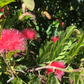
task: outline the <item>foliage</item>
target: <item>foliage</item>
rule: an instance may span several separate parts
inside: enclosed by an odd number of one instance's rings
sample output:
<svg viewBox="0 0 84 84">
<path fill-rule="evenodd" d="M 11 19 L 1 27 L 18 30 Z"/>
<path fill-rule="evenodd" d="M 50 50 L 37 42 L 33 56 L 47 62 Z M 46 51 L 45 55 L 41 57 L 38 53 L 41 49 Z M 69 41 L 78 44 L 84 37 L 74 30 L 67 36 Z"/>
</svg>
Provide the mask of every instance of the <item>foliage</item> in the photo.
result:
<svg viewBox="0 0 84 84">
<path fill-rule="evenodd" d="M 32 10 L 30 11 L 34 10 L 35 5 L 34 0 L 23 0 L 23 1 L 29 10 Z"/>
<path fill-rule="evenodd" d="M 0 0 L 0 8 L 1 8 L 5 5 L 9 4 L 11 2 L 15 2 L 15 0 L 9 0 L 11 1 L 7 0 Z"/>
<path fill-rule="evenodd" d="M 61 0 L 23 0 L 0 0 L 0 9 L 5 8 L 3 13 L 0 10 L 0 17 L 4 14 L 5 16 L 4 18 L 0 18 L 0 42 L 2 41 L 2 33 L 3 29 L 8 29 L 10 30 L 15 29 L 19 31 L 22 35 L 22 30 L 24 30 L 28 28 L 31 29 L 32 32 L 35 31 L 34 33 L 35 35 L 29 31 L 25 31 L 31 38 L 33 35 L 33 39 L 27 39 L 25 38 L 26 43 L 25 50 L 19 50 L 17 49 L 12 51 L 11 49 L 9 50 L 2 50 L 3 46 L 2 49 L 0 46 L 0 84 L 48 84 L 83 84 L 84 82 L 84 18 L 84 10 L 83 12 L 84 6 L 84 1 L 82 0 L 69 0 L 65 1 Z M 57 67 L 53 66 L 48 66 L 53 62 L 62 62 L 64 63 L 66 67 L 64 68 Z M 63 71 L 65 74 L 61 77 L 55 74 L 56 70 Z M 60 38 L 55 42 L 51 41 L 51 37 L 56 36 Z M 53 69 L 53 72 L 49 74 L 46 73 L 46 70 L 49 68 Z M 10 38 L 7 38 L 3 40 L 5 41 Z M 9 45 L 10 48 L 10 43 L 5 42 Z M 26 4 L 23 7 L 22 4 Z M 23 9 L 27 11 L 23 12 Z M 15 37 L 13 42 L 14 42 L 16 38 Z"/>
</svg>

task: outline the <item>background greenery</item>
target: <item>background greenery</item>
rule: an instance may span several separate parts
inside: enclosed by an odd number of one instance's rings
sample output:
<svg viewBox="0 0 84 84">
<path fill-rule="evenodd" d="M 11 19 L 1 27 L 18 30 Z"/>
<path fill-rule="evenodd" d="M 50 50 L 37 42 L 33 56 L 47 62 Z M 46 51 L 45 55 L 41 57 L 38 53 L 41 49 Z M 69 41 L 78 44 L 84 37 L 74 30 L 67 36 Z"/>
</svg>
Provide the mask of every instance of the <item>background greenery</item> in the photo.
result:
<svg viewBox="0 0 84 84">
<path fill-rule="evenodd" d="M 28 40 L 28 52 L 26 49 L 25 55 L 22 53 L 18 52 L 11 52 L 11 50 L 8 54 L 7 60 L 15 72 L 15 79 L 8 83 L 9 84 L 73 84 L 72 81 L 75 84 L 82 84 L 84 83 L 83 78 L 84 80 L 84 68 L 83 70 L 84 62 L 84 33 L 83 35 L 84 29 L 84 0 L 40 0 L 22 0 L 15 0 L 17 1 L 11 0 L 1 0 L 0 3 L 0 8 L 1 8 L 5 6 L 5 18 L 3 21 L 1 18 L 0 23 L 0 30 L 2 30 L 4 28 L 15 28 L 21 31 L 23 29 L 27 27 L 29 27 L 35 29 L 38 33 L 37 38 L 38 36 L 38 38 L 32 41 Z M 60 82 L 54 75 L 54 73 L 49 74 L 49 76 L 48 77 L 45 73 L 46 69 L 38 71 L 32 72 L 28 72 L 27 68 L 28 69 L 31 69 L 36 68 L 42 66 L 46 66 L 46 64 L 54 61 L 56 60 L 60 62 L 64 62 L 66 66 L 65 73 L 65 74 Z M 5 63 L 2 58 L 1 56 L 0 58 L 0 84 L 6 84 L 8 79 L 12 78 L 10 77 L 12 76 L 8 73 L 9 71 Z M 28 12 L 32 14 L 24 16 L 21 20 L 19 18 L 22 14 L 22 2 L 27 3 L 28 6 L 26 7 L 28 8 L 26 12 Z M 59 40 L 58 40 L 54 43 L 50 41 L 52 36 L 59 36 Z M 18 53 L 18 57 L 14 58 L 14 54 L 17 53 Z M 10 16 L 8 13 L 7 7 L 9 7 Z M 62 26 L 62 22 L 64 22 L 64 26 Z M 32 15 L 36 17 L 34 19 L 32 16 Z M 73 69 L 77 69 L 77 71 L 76 71 Z M 56 20 L 59 18 L 59 21 Z M 81 70 L 81 71 L 79 70 L 80 68 Z"/>
</svg>

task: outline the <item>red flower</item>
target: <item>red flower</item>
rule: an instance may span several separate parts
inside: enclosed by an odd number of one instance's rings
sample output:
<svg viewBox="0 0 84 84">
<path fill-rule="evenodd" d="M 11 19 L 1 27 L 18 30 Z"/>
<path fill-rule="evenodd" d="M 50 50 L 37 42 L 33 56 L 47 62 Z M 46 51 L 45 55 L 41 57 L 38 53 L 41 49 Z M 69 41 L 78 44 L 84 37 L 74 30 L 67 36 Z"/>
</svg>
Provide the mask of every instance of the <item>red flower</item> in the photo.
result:
<svg viewBox="0 0 84 84">
<path fill-rule="evenodd" d="M 52 66 L 54 66 L 55 67 L 64 69 L 65 68 L 65 64 L 62 62 L 53 62 L 49 65 Z M 62 77 L 64 74 L 64 72 L 59 70 L 55 70 L 54 73 L 54 74 L 60 76 L 58 77 Z M 53 69 L 49 68 L 49 70 L 48 68 L 46 72 L 49 76 L 49 73 L 53 72 Z"/>
<path fill-rule="evenodd" d="M 59 21 L 59 18 L 58 18 L 55 20 Z"/>
<path fill-rule="evenodd" d="M 64 28 L 65 27 L 65 23 L 63 22 L 60 24 L 62 25 L 61 28 Z M 59 21 L 61 19 L 57 18 L 56 21 Z"/>
<path fill-rule="evenodd" d="M 60 38 L 57 36 L 53 36 L 51 39 L 51 41 L 54 41 L 54 43 Z"/>
<path fill-rule="evenodd" d="M 6 51 L 11 50 L 9 51 L 21 50 L 21 51 L 25 50 L 25 48 L 26 44 L 25 39 L 22 33 L 15 29 L 4 29 L 3 28 L 2 33 L 0 41 L 0 52 L 3 52 L 5 50 Z"/>
<path fill-rule="evenodd" d="M 62 26 L 64 26 L 64 22 L 62 22 Z"/>
<path fill-rule="evenodd" d="M 0 18 L 1 20 L 3 18 L 4 20 L 5 15 L 3 14 Z M 1 9 L 0 10 L 2 12 L 4 12 L 4 8 L 6 8 L 4 7 Z"/>
<path fill-rule="evenodd" d="M 1 9 L 0 10 L 2 12 L 4 12 L 4 8 L 6 8 L 4 7 Z"/>
<path fill-rule="evenodd" d="M 29 28 L 25 28 L 22 32 L 25 37 L 25 38 L 30 39 L 31 39 L 31 40 L 35 38 L 36 32 L 36 31 Z"/>
<path fill-rule="evenodd" d="M 0 18 L 1 20 L 3 18 L 4 20 L 5 15 L 3 14 Z"/>
</svg>

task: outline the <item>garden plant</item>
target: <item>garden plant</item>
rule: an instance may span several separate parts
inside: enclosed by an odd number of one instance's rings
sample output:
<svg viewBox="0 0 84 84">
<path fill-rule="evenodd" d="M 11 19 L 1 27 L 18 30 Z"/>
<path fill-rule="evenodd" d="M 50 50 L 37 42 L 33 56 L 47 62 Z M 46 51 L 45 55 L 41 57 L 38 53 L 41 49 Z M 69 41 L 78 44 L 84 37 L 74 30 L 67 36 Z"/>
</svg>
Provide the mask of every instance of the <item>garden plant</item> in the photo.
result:
<svg viewBox="0 0 84 84">
<path fill-rule="evenodd" d="M 84 0 L 34 0 L 0 0 L 0 84 L 84 84 Z"/>
</svg>

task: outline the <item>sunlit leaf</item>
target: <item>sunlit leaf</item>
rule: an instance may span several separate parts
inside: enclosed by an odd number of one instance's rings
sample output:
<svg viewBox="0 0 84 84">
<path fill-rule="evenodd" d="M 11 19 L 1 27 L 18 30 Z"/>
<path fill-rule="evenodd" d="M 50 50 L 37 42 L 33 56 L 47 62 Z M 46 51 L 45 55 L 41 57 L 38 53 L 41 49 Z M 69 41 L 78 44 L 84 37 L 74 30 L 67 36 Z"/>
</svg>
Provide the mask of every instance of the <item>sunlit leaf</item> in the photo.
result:
<svg viewBox="0 0 84 84">
<path fill-rule="evenodd" d="M 67 40 L 72 33 L 75 28 L 75 26 L 69 26 L 65 32 L 62 32 L 59 38 L 59 40 L 57 40 L 54 44 L 52 41 L 47 43 L 46 44 L 42 50 L 41 48 L 39 52 L 40 54 L 39 58 L 40 57 L 41 57 L 40 60 L 41 58 L 40 62 L 46 62 L 54 60 L 59 56 L 60 56 L 58 59 L 60 58 L 61 59 L 65 57 L 65 55 L 69 54 L 66 52 L 69 48 L 71 45 L 71 42 L 67 41 Z M 70 44 L 68 44 L 69 42 Z M 70 45 L 70 46 L 69 47 L 69 45 Z M 61 58 L 61 56 L 62 56 L 62 57 Z"/>
<path fill-rule="evenodd" d="M 29 10 L 33 11 L 35 6 L 34 0 L 23 0 L 23 1 Z"/>
<path fill-rule="evenodd" d="M 74 81 L 74 84 L 80 84 L 80 79 L 79 81 L 80 77 L 80 72 L 73 72 L 70 74 L 70 78 Z"/>
<path fill-rule="evenodd" d="M 15 0 L 0 0 L 0 8 L 1 8 L 6 5 L 12 2 L 15 2 Z"/>
<path fill-rule="evenodd" d="M 24 84 L 24 83 L 19 77 L 15 77 L 13 81 L 13 84 Z"/>
<path fill-rule="evenodd" d="M 23 65 L 18 65 L 20 66 L 17 66 L 13 69 L 16 71 L 20 72 L 25 73 L 24 69 L 25 71 L 27 68 L 27 67 Z"/>
</svg>

